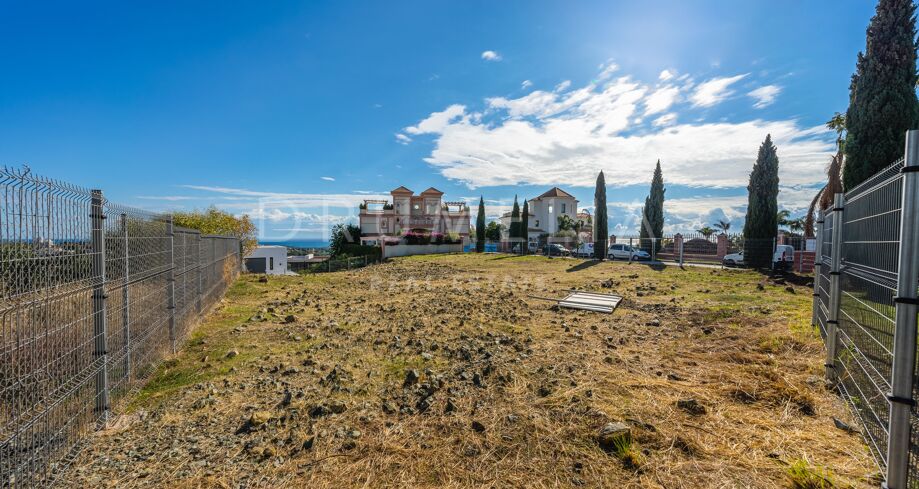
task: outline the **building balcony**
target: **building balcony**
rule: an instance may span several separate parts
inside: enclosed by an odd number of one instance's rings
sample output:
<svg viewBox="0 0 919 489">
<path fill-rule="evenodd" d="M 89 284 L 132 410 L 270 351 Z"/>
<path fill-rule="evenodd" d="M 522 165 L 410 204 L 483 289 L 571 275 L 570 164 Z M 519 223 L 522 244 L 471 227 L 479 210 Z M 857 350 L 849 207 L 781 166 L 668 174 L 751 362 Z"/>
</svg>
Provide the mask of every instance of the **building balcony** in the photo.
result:
<svg viewBox="0 0 919 489">
<path fill-rule="evenodd" d="M 410 216 L 407 221 L 409 227 L 433 227 L 435 223 L 435 218 L 432 216 Z"/>
</svg>

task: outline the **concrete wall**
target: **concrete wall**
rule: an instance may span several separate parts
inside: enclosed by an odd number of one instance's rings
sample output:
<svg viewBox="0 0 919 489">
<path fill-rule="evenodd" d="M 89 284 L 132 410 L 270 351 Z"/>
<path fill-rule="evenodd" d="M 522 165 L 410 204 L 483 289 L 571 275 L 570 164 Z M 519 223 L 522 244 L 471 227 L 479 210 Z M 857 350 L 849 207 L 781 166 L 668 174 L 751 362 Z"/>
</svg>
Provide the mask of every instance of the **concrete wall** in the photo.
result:
<svg viewBox="0 0 919 489">
<path fill-rule="evenodd" d="M 430 254 L 449 253 L 459 253 L 463 252 L 463 243 L 458 244 L 426 245 L 410 245 L 406 244 L 390 245 L 383 246 L 383 258 L 388 258 L 404 256 Z"/>
</svg>

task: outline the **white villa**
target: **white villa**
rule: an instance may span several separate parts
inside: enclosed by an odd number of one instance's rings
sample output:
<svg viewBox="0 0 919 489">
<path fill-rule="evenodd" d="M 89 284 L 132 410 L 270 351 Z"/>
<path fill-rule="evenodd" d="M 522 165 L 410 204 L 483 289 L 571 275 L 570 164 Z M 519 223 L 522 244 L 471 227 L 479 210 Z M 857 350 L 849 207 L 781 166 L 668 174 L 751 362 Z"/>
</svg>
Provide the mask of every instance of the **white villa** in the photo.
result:
<svg viewBox="0 0 919 489">
<path fill-rule="evenodd" d="M 397 237 L 408 231 L 420 231 L 430 233 L 457 233 L 465 242 L 469 240 L 470 214 L 465 202 L 446 202 L 442 200 L 443 192 L 431 187 L 417 195 L 404 186 L 391 190 L 392 202 L 381 200 L 366 200 L 360 205 L 359 218 L 362 244 L 376 245 L 385 237 Z"/>
<path fill-rule="evenodd" d="M 578 220 L 578 199 L 558 187 L 554 187 L 537 197 L 527 201 L 529 214 L 528 223 L 528 242 L 538 242 L 539 235 L 558 233 L 558 216 L 565 215 L 576 221 Z M 506 213 L 500 219 L 501 224 L 508 230 L 511 222 L 511 213 Z"/>
</svg>

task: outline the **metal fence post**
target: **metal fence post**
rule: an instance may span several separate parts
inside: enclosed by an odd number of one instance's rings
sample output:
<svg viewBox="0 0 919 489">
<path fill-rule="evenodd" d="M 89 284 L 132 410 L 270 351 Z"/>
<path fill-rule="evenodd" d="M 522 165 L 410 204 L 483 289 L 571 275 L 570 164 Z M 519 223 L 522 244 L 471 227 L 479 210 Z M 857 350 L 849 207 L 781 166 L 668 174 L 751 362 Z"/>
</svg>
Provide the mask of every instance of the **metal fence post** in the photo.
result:
<svg viewBox="0 0 919 489">
<path fill-rule="evenodd" d="M 102 363 L 96 376 L 96 412 L 100 415 L 104 425 L 108 421 L 109 403 L 108 368 L 106 299 L 105 294 L 106 279 L 105 266 L 105 246 L 103 196 L 101 190 L 91 190 L 91 238 L 93 286 L 92 293 L 94 348 L 94 359 Z"/>
<path fill-rule="evenodd" d="M 202 310 L 202 298 L 203 294 L 202 277 L 203 275 L 202 270 L 204 261 L 202 258 L 202 243 L 204 242 L 204 238 L 199 233 L 198 237 L 197 252 L 197 282 L 196 305 L 196 311 L 199 315 Z"/>
<path fill-rule="evenodd" d="M 917 338 L 917 284 L 919 274 L 919 198 L 919 130 L 907 131 L 903 176 L 900 227 L 899 265 L 897 288 L 897 295 L 894 299 L 896 311 L 891 382 L 891 391 L 887 396 L 890 403 L 889 432 L 887 454 L 887 470 L 885 488 L 902 489 L 907 487 L 910 452 L 910 412 L 915 403 L 912 396 Z"/>
<path fill-rule="evenodd" d="M 681 235 L 680 241 L 679 252 L 679 263 L 680 267 L 684 267 L 684 240 Z"/>
<path fill-rule="evenodd" d="M 169 248 L 169 268 L 167 274 L 167 300 L 169 335 L 172 350 L 173 354 L 177 352 L 176 338 L 175 299 L 175 267 L 174 244 L 174 225 L 173 216 L 168 216 L 166 224 L 166 234 L 168 238 Z"/>
<path fill-rule="evenodd" d="M 837 329 L 839 314 L 841 293 L 840 284 L 841 265 L 843 250 L 843 220 L 845 196 L 841 193 L 837 193 L 834 197 L 831 259 L 829 308 L 827 321 L 826 342 L 827 352 L 825 365 L 827 378 L 833 385 L 837 380 L 836 364 L 837 344 Z"/>
<path fill-rule="evenodd" d="M 820 288 L 822 255 L 822 241 L 824 217 L 822 208 L 818 213 L 816 224 L 815 239 L 814 268 L 814 286 L 812 306 L 812 326 L 818 325 L 818 310 L 820 303 L 820 296 L 819 292 Z"/>
<path fill-rule="evenodd" d="M 122 290 L 122 296 L 123 308 L 122 312 L 123 330 L 125 354 L 125 376 L 130 380 L 132 375 L 132 371 L 130 319 L 130 293 L 129 289 L 130 277 L 130 264 L 129 262 L 130 256 L 128 226 L 126 213 L 121 213 L 121 224 L 124 243 L 124 280 Z"/>
</svg>

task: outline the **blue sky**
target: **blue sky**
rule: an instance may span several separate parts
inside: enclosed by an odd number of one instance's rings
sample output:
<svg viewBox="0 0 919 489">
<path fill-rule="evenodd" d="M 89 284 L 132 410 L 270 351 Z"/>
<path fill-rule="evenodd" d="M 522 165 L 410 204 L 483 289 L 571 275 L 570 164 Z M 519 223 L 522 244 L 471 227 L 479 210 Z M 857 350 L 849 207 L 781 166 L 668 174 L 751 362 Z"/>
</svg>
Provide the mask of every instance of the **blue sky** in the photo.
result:
<svg viewBox="0 0 919 489">
<path fill-rule="evenodd" d="M 779 146 L 781 188 L 780 205 L 800 213 L 820 184 L 835 138 L 821 126 L 833 113 L 847 107 L 849 80 L 875 3 L 867 1 L 692 1 L 630 2 L 121 2 L 0 2 L 0 165 L 29 165 L 34 172 L 90 187 L 101 187 L 112 200 L 154 210 L 215 206 L 256 216 L 264 239 L 321 237 L 331 224 L 354 217 L 358 201 L 404 185 L 417 192 L 434 185 L 450 200 L 485 198 L 490 217 L 505 211 L 515 195 L 533 197 L 558 184 L 591 208 L 595 173 L 602 168 L 607 176 L 611 233 L 636 233 L 638 217 L 656 159 L 661 158 L 668 199 L 666 210 L 668 231 L 687 230 L 725 216 L 740 228 L 746 200 L 745 184 L 760 141 L 771 131 Z"/>
</svg>

